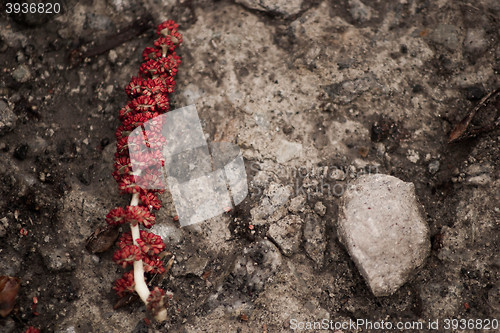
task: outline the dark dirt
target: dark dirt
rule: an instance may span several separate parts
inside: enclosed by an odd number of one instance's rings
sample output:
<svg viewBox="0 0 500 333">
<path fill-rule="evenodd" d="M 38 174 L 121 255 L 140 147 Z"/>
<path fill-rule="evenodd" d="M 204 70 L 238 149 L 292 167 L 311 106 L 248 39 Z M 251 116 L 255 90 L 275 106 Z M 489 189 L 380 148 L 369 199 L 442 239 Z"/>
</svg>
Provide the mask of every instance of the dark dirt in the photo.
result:
<svg viewBox="0 0 500 333">
<path fill-rule="evenodd" d="M 500 302 L 495 292 L 500 284 L 500 132 L 498 128 L 449 145 L 448 134 L 486 94 L 498 88 L 500 8 L 495 1 L 438 1 L 415 0 L 366 3 L 372 13 L 371 19 L 358 21 L 348 1 L 305 1 L 299 14 L 290 17 L 257 11 L 229 1 L 179 1 L 170 3 L 91 0 L 79 2 L 61 1 L 63 12 L 57 15 L 7 15 L 3 7 L 0 16 L 0 95 L 15 120 L 0 133 L 0 274 L 22 279 L 16 307 L 8 317 L 0 319 L 0 332 L 21 332 L 32 325 L 46 332 L 290 332 L 290 318 L 348 320 L 426 321 L 437 318 L 500 319 Z M 179 21 L 185 42 L 179 52 L 182 60 L 171 109 L 196 102 L 204 128 L 211 140 L 236 142 L 243 150 L 251 190 L 246 200 L 233 211 L 203 225 L 181 228 L 173 221 L 174 207 L 166 195 L 159 218 L 168 232 L 167 249 L 178 257 L 170 274 L 158 283 L 173 293 L 167 324 L 145 324 L 145 309 L 138 301 L 115 311 L 112 283 L 123 271 L 112 262 L 112 249 L 96 256 L 85 249 L 86 240 L 103 222 L 108 209 L 127 204 L 128 199 L 120 195 L 111 175 L 118 111 L 127 101 L 123 88 L 139 69 L 143 47 L 153 44 L 154 26 L 167 18 Z M 373 297 L 345 249 L 338 243 L 335 225 L 339 196 L 327 192 L 336 184 L 344 186 L 349 179 L 374 170 L 414 183 L 432 233 L 432 252 L 425 265 L 391 297 Z M 304 220 L 312 216 L 325 222 L 323 260 L 318 264 L 300 243 L 299 250 L 288 257 L 268 234 L 269 225 L 254 225 L 252 209 L 262 207 L 263 191 L 272 183 L 295 188 L 290 199 L 307 192 L 305 203 L 297 214 Z M 301 150 L 281 163 L 276 150 L 283 140 L 301 143 Z M 333 180 L 315 172 L 325 167 L 344 170 L 345 178 Z M 326 206 L 326 214 L 320 217 L 313 209 L 319 200 Z M 277 212 L 279 217 L 292 213 L 290 201 Z M 482 124 L 488 115 L 478 114 L 473 123 Z M 255 276 L 237 267 L 257 267 Z M 470 34 L 475 33 L 474 46 L 465 46 Z M 313 180 L 331 187 L 309 187 Z M 35 312 L 31 305 L 35 296 L 39 299 Z M 29 73 L 18 70 L 24 64 Z M 455 28 L 440 28 L 444 23 Z M 265 173 L 266 181 L 257 181 Z M 304 170 L 303 174 L 288 171 Z"/>
</svg>

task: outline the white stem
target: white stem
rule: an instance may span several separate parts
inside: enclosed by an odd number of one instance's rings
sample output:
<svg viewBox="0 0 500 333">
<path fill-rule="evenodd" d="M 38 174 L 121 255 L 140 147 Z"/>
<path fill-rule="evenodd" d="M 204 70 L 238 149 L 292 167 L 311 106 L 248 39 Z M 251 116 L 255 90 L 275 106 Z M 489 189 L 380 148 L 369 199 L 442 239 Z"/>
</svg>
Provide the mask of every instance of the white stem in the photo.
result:
<svg viewBox="0 0 500 333">
<path fill-rule="evenodd" d="M 144 269 L 142 260 L 134 261 L 133 268 L 134 266 L 134 275 L 135 289 L 137 293 L 144 303 L 147 304 L 147 300 L 150 294 L 150 291 L 145 281 L 144 274 Z M 139 224 L 134 225 L 130 224 L 131 228 L 131 232 L 134 245 L 138 245 L 135 239 L 140 239 L 140 233 Z M 134 193 L 131 200 L 130 206 L 137 206 L 139 202 L 139 193 Z"/>
</svg>

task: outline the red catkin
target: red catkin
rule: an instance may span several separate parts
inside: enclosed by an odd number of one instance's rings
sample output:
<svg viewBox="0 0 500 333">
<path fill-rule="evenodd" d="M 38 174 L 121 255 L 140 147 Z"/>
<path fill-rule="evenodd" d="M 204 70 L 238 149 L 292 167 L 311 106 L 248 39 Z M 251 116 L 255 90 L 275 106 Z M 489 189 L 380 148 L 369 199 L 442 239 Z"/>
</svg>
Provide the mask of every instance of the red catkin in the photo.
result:
<svg viewBox="0 0 500 333">
<path fill-rule="evenodd" d="M 169 100 L 168 95 L 174 91 L 176 74 L 181 61 L 175 50 L 182 41 L 182 36 L 178 31 L 178 24 L 169 19 L 157 27 L 158 38 L 154 42 L 152 47 L 146 47 L 142 53 L 143 63 L 140 67 L 138 75 L 133 77 L 124 89 L 130 100 L 119 112 L 120 125 L 115 132 L 117 147 L 115 155 L 113 176 L 122 194 L 133 194 L 139 198 L 138 204 L 111 209 L 106 218 L 106 222 L 112 226 L 128 224 L 133 228 L 140 226 L 151 229 L 155 222 L 154 210 L 160 209 L 161 203 L 157 194 L 161 192 L 162 176 L 155 168 L 149 168 L 151 161 L 162 161 L 161 148 L 165 141 L 161 134 L 161 120 L 153 119 L 169 110 Z M 117 244 L 118 248 L 112 259 L 123 268 L 131 265 L 135 267 L 134 262 L 141 261 L 144 273 L 165 273 L 162 261 L 158 255 L 165 250 L 165 245 L 161 237 L 145 230 L 140 230 L 140 238 L 133 240 L 132 233 L 126 232 L 122 234 Z M 134 164 L 145 167 L 140 176 L 132 174 L 132 165 L 129 153 L 130 147 L 140 147 L 140 142 L 128 140 L 128 136 L 133 130 L 147 122 L 150 129 L 148 136 L 148 150 L 134 154 Z M 133 271 L 127 271 L 120 279 L 116 280 L 113 288 L 120 297 L 135 291 L 137 286 Z M 156 314 L 166 306 L 165 291 L 155 286 L 146 300 L 147 308 Z M 158 190 L 143 189 L 139 184 L 145 183 L 158 185 Z"/>
</svg>

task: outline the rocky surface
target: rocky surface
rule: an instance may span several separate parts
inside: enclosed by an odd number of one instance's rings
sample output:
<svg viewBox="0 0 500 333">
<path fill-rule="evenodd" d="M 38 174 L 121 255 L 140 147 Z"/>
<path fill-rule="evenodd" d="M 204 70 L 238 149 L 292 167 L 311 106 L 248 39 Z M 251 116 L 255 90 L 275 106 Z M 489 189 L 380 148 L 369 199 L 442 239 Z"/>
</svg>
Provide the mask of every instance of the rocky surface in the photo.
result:
<svg viewBox="0 0 500 333">
<path fill-rule="evenodd" d="M 427 223 L 423 218 L 419 204 L 416 198 L 413 184 L 404 182 L 392 176 L 376 174 L 360 177 L 349 184 L 349 188 L 342 197 L 342 203 L 339 208 L 338 233 L 340 240 L 346 247 L 361 273 L 375 296 L 386 296 L 392 294 L 406 282 L 408 278 L 414 275 L 414 270 L 423 264 L 430 251 L 430 235 Z"/>
<path fill-rule="evenodd" d="M 290 320 L 353 319 L 413 321 L 441 318 L 498 318 L 500 184 L 499 129 L 450 145 L 447 133 L 488 93 L 498 88 L 499 30 L 500 6 L 498 0 L 458 1 L 395 0 L 390 2 L 358 0 L 326 1 L 184 1 L 64 1 L 63 10 L 59 15 L 0 15 L 0 238 L 1 274 L 17 275 L 22 281 L 16 312 L 0 320 L 0 332 L 23 332 L 29 324 L 51 332 L 195 332 L 206 331 L 275 332 L 290 331 Z M 172 96 L 172 108 L 195 103 L 208 141 L 229 141 L 240 146 L 248 174 L 249 196 L 232 211 L 195 226 L 179 228 L 171 198 L 165 193 L 156 228 L 176 258 L 172 270 L 159 283 L 173 293 L 167 323 L 146 325 L 144 308 L 137 302 L 116 310 L 112 282 L 123 273 L 112 261 L 112 249 L 96 255 L 85 250 L 85 239 L 99 227 L 110 208 L 127 203 L 111 177 L 117 112 L 127 101 L 122 89 L 139 68 L 142 50 L 154 40 L 153 26 L 170 17 L 180 22 L 184 40 L 176 91 Z M 391 296 L 375 297 L 345 247 L 338 241 L 337 216 L 348 183 L 364 175 L 377 173 L 392 175 L 415 186 L 415 195 L 424 207 L 432 245 L 428 260 Z M 144 18 L 152 27 L 142 34 L 135 33 L 135 18 Z M 110 50 L 99 48 L 116 39 L 119 30 L 128 40 Z M 301 220 L 300 229 L 291 234 L 282 221 Z M 478 114 L 472 124 L 490 123 L 492 115 Z M 78 59 L 74 50 L 94 52 L 95 56 Z M 39 299 L 36 317 L 31 308 L 34 295 Z"/>
<path fill-rule="evenodd" d="M 297 14 L 301 11 L 303 0 L 235 0 L 235 2 L 241 4 L 247 8 L 284 16 L 285 17 L 289 17 Z"/>
</svg>

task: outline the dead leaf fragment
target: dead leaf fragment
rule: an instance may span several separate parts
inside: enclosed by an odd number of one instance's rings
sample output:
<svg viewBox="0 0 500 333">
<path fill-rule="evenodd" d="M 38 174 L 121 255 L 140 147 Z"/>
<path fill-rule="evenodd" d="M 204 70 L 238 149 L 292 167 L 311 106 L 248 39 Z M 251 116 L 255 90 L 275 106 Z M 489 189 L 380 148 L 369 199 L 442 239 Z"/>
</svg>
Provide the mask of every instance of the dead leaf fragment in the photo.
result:
<svg viewBox="0 0 500 333">
<path fill-rule="evenodd" d="M 471 138 L 483 133 L 489 132 L 500 126 L 500 88 L 491 92 L 481 99 L 481 100 L 469 113 L 463 120 L 459 122 L 449 134 L 448 143 L 453 143 L 465 139 Z"/>
<path fill-rule="evenodd" d="M 115 242 L 119 235 L 119 227 L 115 226 L 108 225 L 104 227 L 100 227 L 96 229 L 93 234 L 88 237 L 86 243 L 86 248 L 89 252 L 94 253 L 100 253 L 104 252 L 110 248 Z"/>
<path fill-rule="evenodd" d="M 11 312 L 15 305 L 15 301 L 20 287 L 20 279 L 15 277 L 5 276 L 0 276 L 0 315 L 5 318 Z"/>
</svg>

